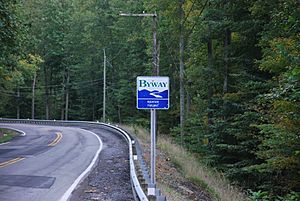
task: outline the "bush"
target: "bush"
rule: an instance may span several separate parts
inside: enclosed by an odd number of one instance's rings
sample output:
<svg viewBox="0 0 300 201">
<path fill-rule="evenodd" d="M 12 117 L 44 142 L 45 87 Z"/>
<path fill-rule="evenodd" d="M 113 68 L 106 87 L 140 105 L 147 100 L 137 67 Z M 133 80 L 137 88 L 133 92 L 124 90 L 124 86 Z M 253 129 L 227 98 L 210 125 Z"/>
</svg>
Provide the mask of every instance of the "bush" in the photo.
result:
<svg viewBox="0 0 300 201">
<path fill-rule="evenodd" d="M 258 191 L 256 192 L 249 190 L 250 194 L 250 197 L 251 201 L 299 201 L 300 199 L 300 192 L 292 192 L 288 194 L 283 197 L 282 196 L 278 196 L 274 198 L 270 194 L 269 192 L 265 191 Z"/>
</svg>

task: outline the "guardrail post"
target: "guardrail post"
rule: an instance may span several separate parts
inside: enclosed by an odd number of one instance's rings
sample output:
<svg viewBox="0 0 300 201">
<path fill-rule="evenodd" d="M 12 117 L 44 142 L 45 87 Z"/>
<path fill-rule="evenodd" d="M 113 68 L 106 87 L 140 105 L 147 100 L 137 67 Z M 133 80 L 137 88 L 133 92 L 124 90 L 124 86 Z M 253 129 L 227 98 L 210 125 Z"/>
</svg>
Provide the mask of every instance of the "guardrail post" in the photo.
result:
<svg viewBox="0 0 300 201">
<path fill-rule="evenodd" d="M 148 191 L 147 195 L 150 196 L 155 196 L 156 185 L 152 183 L 148 184 Z"/>
<path fill-rule="evenodd" d="M 161 193 L 160 189 L 156 189 L 156 196 L 160 196 L 161 194 Z"/>
</svg>

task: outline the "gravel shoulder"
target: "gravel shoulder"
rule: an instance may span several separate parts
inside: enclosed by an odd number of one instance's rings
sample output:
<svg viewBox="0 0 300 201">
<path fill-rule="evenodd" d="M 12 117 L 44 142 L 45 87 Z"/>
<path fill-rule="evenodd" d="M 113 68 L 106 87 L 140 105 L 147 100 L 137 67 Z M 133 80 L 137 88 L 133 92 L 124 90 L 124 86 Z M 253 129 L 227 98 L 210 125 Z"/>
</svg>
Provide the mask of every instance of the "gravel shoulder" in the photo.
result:
<svg viewBox="0 0 300 201">
<path fill-rule="evenodd" d="M 97 134 L 101 139 L 103 143 L 103 149 L 100 154 L 99 159 L 93 170 L 91 172 L 88 177 L 85 178 L 75 190 L 72 194 L 70 201 L 92 201 L 96 200 L 107 201 L 127 201 L 134 200 L 130 181 L 129 163 L 128 156 L 128 147 L 125 139 L 118 135 L 115 131 L 108 128 L 101 129 L 99 128 L 82 128 L 88 130 L 89 130 Z"/>
<path fill-rule="evenodd" d="M 73 193 L 70 200 L 73 201 L 91 201 L 95 200 L 108 201 L 127 201 L 134 200 L 131 189 L 129 168 L 128 153 L 128 149 L 127 144 L 123 138 L 117 135 L 111 133 L 112 131 L 108 129 L 105 130 L 97 128 L 83 128 L 93 132 L 100 136 L 104 145 L 97 164 L 88 177 L 84 179 Z M 157 147 L 156 176 L 158 187 L 167 198 L 168 201 L 212 201 L 207 192 L 184 177 L 182 173 L 170 159 L 167 153 L 158 148 Z M 137 135 L 140 144 L 143 150 L 146 163 L 149 165 L 150 157 L 150 142 L 148 137 Z M 133 135 L 135 131 L 128 127 L 122 127 Z"/>
</svg>

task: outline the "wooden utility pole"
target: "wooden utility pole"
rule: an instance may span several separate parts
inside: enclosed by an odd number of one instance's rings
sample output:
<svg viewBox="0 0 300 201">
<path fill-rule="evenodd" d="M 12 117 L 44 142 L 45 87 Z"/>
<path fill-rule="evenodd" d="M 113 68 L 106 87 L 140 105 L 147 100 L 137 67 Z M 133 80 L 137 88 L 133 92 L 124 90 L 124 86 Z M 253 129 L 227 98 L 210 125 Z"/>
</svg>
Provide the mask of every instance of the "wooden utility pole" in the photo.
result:
<svg viewBox="0 0 300 201">
<path fill-rule="evenodd" d="M 153 17 L 153 27 L 152 25 L 153 33 L 153 74 L 154 76 L 158 76 L 159 75 L 159 71 L 158 60 L 159 62 L 158 56 L 157 39 L 157 25 L 156 12 L 155 15 Z"/>
<path fill-rule="evenodd" d="M 211 108 L 212 104 L 213 88 L 212 78 L 213 64 L 213 44 L 211 35 L 211 31 L 210 22 L 207 23 L 209 23 L 208 28 L 208 37 L 207 42 L 208 60 L 208 111 L 208 124 L 211 125 L 212 123 L 212 115 Z"/>
<path fill-rule="evenodd" d="M 151 123 L 151 157 L 150 184 L 148 187 L 148 195 L 151 196 L 155 196 L 156 182 L 155 175 L 156 169 L 155 171 L 156 163 L 156 135 L 157 127 L 156 123 L 157 119 L 156 110 L 151 108 L 150 112 L 151 116 L 150 115 Z M 158 76 L 159 74 L 159 68 L 158 64 L 159 58 L 158 60 L 157 40 L 157 16 L 156 12 L 154 13 L 150 13 L 134 14 L 128 13 L 130 14 L 121 13 L 120 16 L 135 17 L 152 17 L 153 19 L 153 28 L 152 26 L 153 34 L 153 72 L 153 76 Z"/>
<path fill-rule="evenodd" d="M 180 0 L 180 6 L 179 4 L 180 14 L 180 34 L 179 51 L 180 69 L 180 112 L 180 131 L 181 141 L 181 145 L 183 145 L 184 126 L 185 116 L 185 99 L 184 80 L 184 22 L 185 14 L 183 8 L 184 0 Z"/>
<path fill-rule="evenodd" d="M 103 71 L 103 117 L 102 121 L 105 122 L 106 120 L 106 53 L 104 48 L 103 51 L 104 56 Z"/>
</svg>

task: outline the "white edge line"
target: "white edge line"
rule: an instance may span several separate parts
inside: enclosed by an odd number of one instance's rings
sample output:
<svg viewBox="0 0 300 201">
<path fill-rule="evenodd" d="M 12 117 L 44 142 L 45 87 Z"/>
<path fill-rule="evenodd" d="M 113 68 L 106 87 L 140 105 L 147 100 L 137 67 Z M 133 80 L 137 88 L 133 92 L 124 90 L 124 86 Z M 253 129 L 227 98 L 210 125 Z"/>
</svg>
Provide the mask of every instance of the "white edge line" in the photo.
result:
<svg viewBox="0 0 300 201">
<path fill-rule="evenodd" d="M 90 164 L 78 177 L 68 189 L 60 199 L 60 201 L 67 201 L 70 197 L 73 191 L 76 187 L 81 181 L 85 176 L 88 172 L 89 173 L 96 162 L 98 158 L 100 152 L 101 152 L 103 145 L 102 141 L 99 136 L 92 132 L 91 131 L 85 130 L 85 131 L 90 133 L 97 137 L 98 140 L 100 144 L 100 146 L 95 155 L 91 163 Z"/>
<path fill-rule="evenodd" d="M 9 144 L 11 142 L 7 142 L 3 143 L 0 143 L 0 146 L 3 145 Z"/>
<path fill-rule="evenodd" d="M 10 129 L 18 132 L 22 134 L 20 136 L 24 137 L 25 135 L 26 137 L 26 133 L 25 132 L 14 128 L 8 127 L 1 127 L 3 128 Z M 1 143 L 0 146 L 3 145 L 9 144 L 11 142 L 4 142 L 6 143 Z"/>
<path fill-rule="evenodd" d="M 13 128 L 10 128 L 16 131 L 21 133 L 21 136 L 26 136 L 26 133 L 24 131 Z"/>
<path fill-rule="evenodd" d="M 129 152 L 130 158 L 129 156 L 130 164 L 130 171 L 131 177 L 133 184 L 134 189 L 135 187 L 136 192 L 138 195 L 139 199 L 143 200 L 148 201 L 148 199 L 144 192 L 143 191 L 137 178 L 137 176 L 135 170 L 135 166 L 133 161 L 132 144 L 131 138 L 129 136 L 124 130 L 118 127 L 118 125 L 115 126 L 102 123 L 102 125 L 105 125 L 116 130 L 117 130 L 122 133 L 124 138 L 127 138 L 129 145 Z"/>
</svg>

